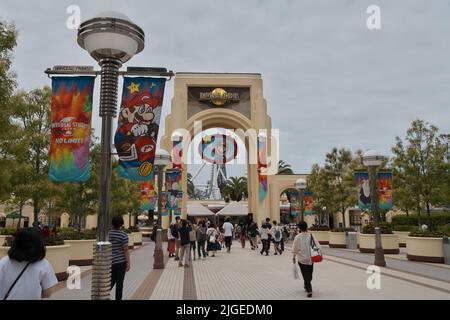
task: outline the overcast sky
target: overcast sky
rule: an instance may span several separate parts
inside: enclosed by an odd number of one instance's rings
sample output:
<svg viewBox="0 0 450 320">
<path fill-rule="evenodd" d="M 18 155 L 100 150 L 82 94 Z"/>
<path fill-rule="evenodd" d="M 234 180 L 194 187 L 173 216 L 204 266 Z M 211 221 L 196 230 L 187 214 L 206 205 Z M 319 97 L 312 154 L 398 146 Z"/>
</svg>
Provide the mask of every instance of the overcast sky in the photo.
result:
<svg viewBox="0 0 450 320">
<path fill-rule="evenodd" d="M 33 1 L 0 1 L 0 19 L 14 22 L 19 32 L 18 45 L 15 50 L 13 68 L 17 72 L 19 87 L 27 89 L 49 85 L 50 81 L 43 72 L 47 67 L 60 64 L 94 65 L 93 59 L 76 44 L 76 31 L 66 27 L 68 5 L 79 5 L 83 21 L 102 11 L 113 10 L 126 14 L 146 32 L 146 49 L 127 64 L 134 66 L 164 66 L 174 71 L 227 72 L 261 72 L 264 83 L 264 92 L 273 127 L 280 129 L 280 156 L 298 173 L 308 173 L 313 163 L 323 163 L 324 156 L 333 146 L 360 149 L 374 148 L 389 156 L 396 135 L 403 137 L 412 120 L 420 118 L 437 125 L 444 134 L 450 132 L 450 0 L 421 1 L 417 0 L 347 0 L 321 1 L 317 0 L 227 1 L 211 0 L 111 1 Z M 373 3 L 381 8 L 381 30 L 367 30 L 367 7 Z M 168 82 L 163 109 L 163 116 L 169 113 L 173 82 Z M 99 134 L 99 121 L 97 108 L 94 113 L 94 126 Z M 165 128 L 161 122 L 160 136 Z"/>
</svg>

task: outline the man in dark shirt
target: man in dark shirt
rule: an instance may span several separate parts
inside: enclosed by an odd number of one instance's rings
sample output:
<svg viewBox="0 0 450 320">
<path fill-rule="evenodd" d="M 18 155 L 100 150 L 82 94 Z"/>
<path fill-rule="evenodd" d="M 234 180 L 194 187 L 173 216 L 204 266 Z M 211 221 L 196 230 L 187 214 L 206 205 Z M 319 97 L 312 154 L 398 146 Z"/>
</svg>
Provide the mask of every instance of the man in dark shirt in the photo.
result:
<svg viewBox="0 0 450 320">
<path fill-rule="evenodd" d="M 130 270 L 130 258 L 128 246 L 128 235 L 124 231 L 120 230 L 124 223 L 123 217 L 119 216 L 115 216 L 112 220 L 113 228 L 109 232 L 109 240 L 112 246 L 112 259 L 111 282 L 111 289 L 116 285 L 116 294 L 115 296 L 116 300 L 122 300 L 123 285 L 124 281 L 125 273 Z"/>
<path fill-rule="evenodd" d="M 185 262 L 184 267 L 189 267 L 188 261 L 190 249 L 190 235 L 189 233 L 193 230 L 188 225 L 186 220 L 182 220 L 181 227 L 178 229 L 178 233 L 180 241 L 181 250 L 180 254 L 179 267 L 183 266 L 182 260 L 183 262 L 183 256 L 185 260 Z"/>
</svg>

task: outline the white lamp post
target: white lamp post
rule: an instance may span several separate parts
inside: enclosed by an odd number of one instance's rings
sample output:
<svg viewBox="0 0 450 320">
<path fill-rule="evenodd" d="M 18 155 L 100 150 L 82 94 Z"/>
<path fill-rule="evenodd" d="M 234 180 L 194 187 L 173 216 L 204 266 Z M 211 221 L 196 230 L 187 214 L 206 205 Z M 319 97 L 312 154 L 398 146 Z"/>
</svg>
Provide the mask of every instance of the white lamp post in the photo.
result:
<svg viewBox="0 0 450 320">
<path fill-rule="evenodd" d="M 301 206 L 301 221 L 304 221 L 304 190 L 306 189 L 307 185 L 306 179 L 300 178 L 295 182 L 295 188 L 299 190 L 300 194 Z"/>
<path fill-rule="evenodd" d="M 368 167 L 369 173 L 370 188 L 371 208 L 373 214 L 375 226 L 375 260 L 374 264 L 378 266 L 386 266 L 386 263 L 382 246 L 381 239 L 381 233 L 379 225 L 380 220 L 379 213 L 378 193 L 377 186 L 377 169 L 381 164 L 383 160 L 383 156 L 374 150 L 367 150 L 363 156 L 363 164 Z"/>
<path fill-rule="evenodd" d="M 82 23 L 78 31 L 78 44 L 90 54 L 99 64 L 101 68 L 100 114 L 102 119 L 101 142 L 100 198 L 100 208 L 98 216 L 98 240 L 94 247 L 93 271 L 91 295 L 92 299 L 109 299 L 110 291 L 111 245 L 108 241 L 109 215 L 109 193 L 111 177 L 112 118 L 116 117 L 118 82 L 119 68 L 136 54 L 144 50 L 145 35 L 141 28 L 131 22 L 129 18 L 122 14 L 114 12 L 106 12 Z"/>
<path fill-rule="evenodd" d="M 171 156 L 166 150 L 162 149 L 157 149 L 155 155 L 154 164 L 157 170 L 158 188 L 158 220 L 156 237 L 155 241 L 154 262 L 153 269 L 164 269 L 164 257 L 162 247 L 162 198 L 163 176 L 164 168 L 171 163 Z"/>
</svg>

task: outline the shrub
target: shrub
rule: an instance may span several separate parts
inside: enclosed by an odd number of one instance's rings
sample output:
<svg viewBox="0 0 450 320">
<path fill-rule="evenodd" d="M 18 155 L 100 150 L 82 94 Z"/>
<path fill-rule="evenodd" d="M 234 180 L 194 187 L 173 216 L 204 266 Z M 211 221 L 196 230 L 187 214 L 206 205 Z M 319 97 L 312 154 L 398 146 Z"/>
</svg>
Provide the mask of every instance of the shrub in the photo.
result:
<svg viewBox="0 0 450 320">
<path fill-rule="evenodd" d="M 136 226 L 132 226 L 128 228 L 130 229 L 128 230 L 131 230 L 131 232 L 139 232 L 140 231 L 138 227 Z"/>
<path fill-rule="evenodd" d="M 65 240 L 90 240 L 95 239 L 97 238 L 97 234 L 93 231 L 89 230 L 85 230 L 79 233 L 75 231 L 76 232 L 65 232 L 60 234 L 64 239 Z"/>
<path fill-rule="evenodd" d="M 450 212 L 434 212 L 436 213 L 431 213 L 430 217 L 432 226 L 436 226 L 434 227 L 450 224 Z M 400 215 L 392 217 L 392 225 L 410 225 L 417 226 L 418 224 L 417 215 L 410 214 L 409 216 L 404 215 Z M 421 213 L 421 223 L 427 223 L 428 219 L 426 213 Z"/>
<path fill-rule="evenodd" d="M 445 225 L 437 227 L 436 232 L 441 233 L 442 233 L 447 236 L 450 236 L 450 224 L 446 224 L 448 225 Z"/>
<path fill-rule="evenodd" d="M 57 233 L 67 233 L 76 232 L 77 230 L 76 228 L 70 227 L 61 227 L 56 229 Z"/>
<path fill-rule="evenodd" d="M 308 229 L 311 231 L 330 231 L 330 227 L 328 226 L 323 226 L 313 225 Z"/>
<path fill-rule="evenodd" d="M 333 232 L 353 232 L 357 231 L 353 228 L 336 228 L 331 230 Z"/>
<path fill-rule="evenodd" d="M 127 234 L 131 234 L 133 232 L 129 229 L 124 229 L 123 231 L 127 233 Z"/>
<path fill-rule="evenodd" d="M 15 235 L 17 231 L 17 229 L 15 228 L 1 228 L 0 231 L 0 235 Z"/>
<path fill-rule="evenodd" d="M 441 238 L 446 235 L 450 235 L 444 232 L 436 231 L 423 230 L 419 229 L 416 229 L 410 233 L 409 236 L 414 237 L 424 237 Z"/>
<path fill-rule="evenodd" d="M 386 223 L 380 223 L 380 230 L 381 234 L 391 234 L 393 233 L 390 224 Z M 375 234 L 375 225 L 372 223 L 367 224 L 369 225 L 364 226 L 362 233 L 365 234 Z"/>
<path fill-rule="evenodd" d="M 414 226 L 408 225 L 393 225 L 392 228 L 392 230 L 397 231 L 412 231 L 414 230 Z"/>
<path fill-rule="evenodd" d="M 57 234 L 52 234 L 47 237 L 44 238 L 44 242 L 45 246 L 55 246 L 64 245 L 64 239 L 61 235 Z"/>
</svg>

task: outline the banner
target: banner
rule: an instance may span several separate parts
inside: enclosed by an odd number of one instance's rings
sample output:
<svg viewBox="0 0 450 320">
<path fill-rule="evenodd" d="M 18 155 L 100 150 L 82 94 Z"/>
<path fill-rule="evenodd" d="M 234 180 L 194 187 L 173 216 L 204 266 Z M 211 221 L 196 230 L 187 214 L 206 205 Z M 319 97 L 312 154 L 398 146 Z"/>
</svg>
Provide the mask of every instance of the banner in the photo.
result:
<svg viewBox="0 0 450 320">
<path fill-rule="evenodd" d="M 378 174 L 379 196 L 379 208 L 381 209 L 385 209 L 387 210 L 392 209 L 393 205 L 392 190 L 392 172 L 382 171 L 381 170 Z"/>
<path fill-rule="evenodd" d="M 212 164 L 225 164 L 231 161 L 236 158 L 238 150 L 237 145 L 237 141 L 233 137 L 223 134 L 216 134 L 212 135 L 208 135 L 203 137 L 199 146 L 199 152 L 201 155 L 202 159 Z"/>
<path fill-rule="evenodd" d="M 379 207 L 381 209 L 391 209 L 393 205 L 392 192 L 392 173 L 387 171 L 380 171 L 378 174 L 378 185 Z M 370 187 L 369 174 L 366 172 L 354 172 L 355 180 L 358 192 L 358 204 L 359 208 L 363 210 L 367 209 L 371 209 Z"/>
<path fill-rule="evenodd" d="M 303 202 L 304 204 L 304 215 L 310 215 L 314 214 L 313 194 L 312 192 L 304 192 Z"/>
<path fill-rule="evenodd" d="M 296 217 L 300 216 L 301 212 L 301 205 L 299 197 L 298 191 L 294 190 L 288 190 L 287 193 L 289 197 L 290 201 L 290 205 L 291 215 L 292 217 Z"/>
<path fill-rule="evenodd" d="M 140 207 L 143 211 L 144 210 L 154 211 L 156 202 L 157 200 L 157 195 L 154 189 L 154 179 L 150 181 L 141 182 L 140 184 L 140 188 L 141 192 L 140 197 L 140 203 L 141 203 Z"/>
<path fill-rule="evenodd" d="M 90 179 L 89 147 L 90 143 L 93 89 L 95 77 L 52 77 L 52 84 L 51 117 L 51 138 L 49 156 L 50 164 L 48 176 L 50 180 L 58 182 L 84 182 Z"/>
<path fill-rule="evenodd" d="M 258 189 L 259 193 L 259 201 L 263 201 L 266 196 L 267 192 L 267 175 L 261 175 L 261 171 L 262 169 L 267 167 L 267 144 L 266 139 L 262 138 L 258 138 L 258 177 L 259 185 Z"/>
<path fill-rule="evenodd" d="M 172 194 L 176 196 L 178 193 L 182 191 L 182 180 L 181 182 L 182 176 L 182 171 L 178 169 L 168 169 L 167 171 L 166 169 L 165 182 L 166 186 L 165 190 Z"/>
<path fill-rule="evenodd" d="M 153 178 L 154 174 L 154 169 L 153 167 L 164 93 L 165 83 L 165 79 L 161 78 L 135 77 L 137 78 L 124 77 L 124 81 L 121 107 L 119 115 L 118 128 L 115 137 L 114 142 L 119 158 L 119 176 L 128 179 L 138 181 L 147 181 Z"/>
<path fill-rule="evenodd" d="M 181 216 L 181 208 L 177 208 L 176 210 L 175 208 L 174 215 L 177 216 Z"/>
<path fill-rule="evenodd" d="M 178 140 L 180 141 L 173 141 L 172 156 L 172 165 L 173 169 L 182 169 L 182 155 L 183 157 L 182 150 L 182 139 Z"/>
</svg>

